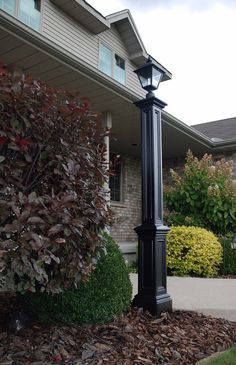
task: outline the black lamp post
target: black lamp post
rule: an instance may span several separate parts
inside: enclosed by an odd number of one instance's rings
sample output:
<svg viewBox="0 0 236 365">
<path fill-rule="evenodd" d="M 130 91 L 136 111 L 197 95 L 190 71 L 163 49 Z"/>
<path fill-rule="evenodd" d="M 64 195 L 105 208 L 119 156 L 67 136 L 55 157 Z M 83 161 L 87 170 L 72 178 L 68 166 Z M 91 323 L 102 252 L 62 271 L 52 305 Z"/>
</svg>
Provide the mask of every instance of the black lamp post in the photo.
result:
<svg viewBox="0 0 236 365">
<path fill-rule="evenodd" d="M 147 63 L 135 71 L 138 76 L 143 88 L 148 91 L 146 98 L 135 103 L 135 105 L 141 109 L 141 129 L 142 151 L 142 224 L 134 229 L 139 237 L 138 256 L 138 294 L 134 297 L 133 306 L 144 308 L 154 315 L 158 315 L 163 311 L 168 311 L 172 309 L 172 301 L 166 290 L 166 234 L 170 231 L 168 227 L 163 225 L 163 193 L 162 170 L 162 147 L 161 110 L 167 105 L 155 97 L 153 90 L 157 89 L 164 73 L 149 59 Z"/>
</svg>

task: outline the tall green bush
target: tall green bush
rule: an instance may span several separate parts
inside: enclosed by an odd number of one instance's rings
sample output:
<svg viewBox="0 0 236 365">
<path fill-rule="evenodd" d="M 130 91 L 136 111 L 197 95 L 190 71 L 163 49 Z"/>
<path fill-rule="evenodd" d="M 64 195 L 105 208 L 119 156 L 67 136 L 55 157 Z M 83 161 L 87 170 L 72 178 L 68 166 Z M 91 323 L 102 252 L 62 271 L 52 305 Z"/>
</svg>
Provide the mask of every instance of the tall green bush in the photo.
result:
<svg viewBox="0 0 236 365">
<path fill-rule="evenodd" d="M 213 277 L 218 273 L 222 259 L 222 253 L 223 251 L 220 243 L 215 235 L 205 229 L 197 227 L 176 226 L 171 229 L 167 236 L 167 265 L 169 273 L 180 276 L 189 275 L 195 275 L 205 277 Z"/>
<path fill-rule="evenodd" d="M 21 71 L 7 66 L 0 62 L 0 282 L 3 290 L 58 292 L 72 285 L 88 278 L 96 263 L 96 255 L 103 243 L 100 232 L 109 221 L 109 209 L 104 189 L 104 185 L 108 177 L 105 155 L 104 135 L 98 115 L 90 110 L 88 100 L 82 100 L 75 94 L 53 88 L 41 81 L 24 75 Z"/>
<path fill-rule="evenodd" d="M 129 308 L 131 300 L 132 290 L 127 268 L 125 262 L 117 244 L 108 235 L 104 235 L 106 243 L 105 248 L 106 251 L 102 250 L 101 255 L 95 270 L 91 275 L 89 281 L 85 283 L 80 283 L 77 288 L 71 288 L 63 293 L 58 294 L 34 293 L 27 293 L 20 298 L 29 311 L 35 313 L 40 322 L 48 324 L 77 324 L 106 322 L 121 314 Z"/>
<path fill-rule="evenodd" d="M 221 237 L 220 240 L 221 243 L 223 248 L 223 256 L 222 269 L 222 273 L 225 275 L 236 275 L 236 249 L 235 251 L 232 247 L 232 242 L 234 238 L 232 235 L 228 235 L 228 237 Z"/>
<path fill-rule="evenodd" d="M 179 225 L 181 224 L 199 226 L 207 228 L 215 233 L 224 235 L 229 232 L 236 232 L 236 189 L 232 179 L 232 163 L 224 160 L 214 162 L 212 156 L 205 154 L 202 159 L 195 158 L 190 150 L 188 151 L 185 166 L 181 175 L 174 171 L 171 172 L 172 180 L 172 184 L 165 189 L 165 198 L 166 206 L 169 211 L 167 214 L 167 220 L 168 224 Z"/>
</svg>

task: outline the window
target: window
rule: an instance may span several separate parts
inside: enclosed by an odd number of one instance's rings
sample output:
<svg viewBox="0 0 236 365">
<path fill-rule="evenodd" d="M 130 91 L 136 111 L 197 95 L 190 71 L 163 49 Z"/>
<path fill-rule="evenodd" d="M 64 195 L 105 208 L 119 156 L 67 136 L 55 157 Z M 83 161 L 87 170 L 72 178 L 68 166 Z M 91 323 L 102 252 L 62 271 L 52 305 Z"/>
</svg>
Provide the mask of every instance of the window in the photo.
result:
<svg viewBox="0 0 236 365">
<path fill-rule="evenodd" d="M 123 84 L 125 84 L 125 60 L 123 59 L 112 51 L 112 50 L 101 43 L 100 45 L 99 56 L 99 69 L 103 72 L 109 76 L 113 77 L 114 79 Z"/>
<path fill-rule="evenodd" d="M 12 15 L 16 14 L 15 13 L 15 9 L 16 5 L 15 2 L 17 0 L 0 0 L 0 9 L 1 9 L 7 12 Z"/>
<path fill-rule="evenodd" d="M 20 0 L 19 14 L 19 18 L 21 21 L 29 26 L 34 29 L 39 30 L 40 26 L 40 1 L 38 0 Z"/>
<path fill-rule="evenodd" d="M 122 200 L 122 163 L 120 157 L 117 157 L 117 155 L 113 154 L 110 155 L 110 160 L 112 164 L 112 174 L 109 179 L 110 197 L 111 201 L 117 202 L 121 202 Z"/>
<path fill-rule="evenodd" d="M 0 0 L 0 9 L 1 9 L 18 18 L 24 23 L 30 27 L 36 30 L 40 30 L 40 19 L 41 1 L 39 0 Z"/>
<path fill-rule="evenodd" d="M 123 84 L 125 84 L 125 62 L 122 58 L 115 54 L 115 58 L 114 73 L 114 78 L 119 82 Z"/>
<path fill-rule="evenodd" d="M 100 70 L 107 74 L 107 75 L 112 76 L 112 51 L 108 48 L 101 44 L 100 47 L 100 55 L 99 62 L 100 60 L 99 66 Z"/>
</svg>

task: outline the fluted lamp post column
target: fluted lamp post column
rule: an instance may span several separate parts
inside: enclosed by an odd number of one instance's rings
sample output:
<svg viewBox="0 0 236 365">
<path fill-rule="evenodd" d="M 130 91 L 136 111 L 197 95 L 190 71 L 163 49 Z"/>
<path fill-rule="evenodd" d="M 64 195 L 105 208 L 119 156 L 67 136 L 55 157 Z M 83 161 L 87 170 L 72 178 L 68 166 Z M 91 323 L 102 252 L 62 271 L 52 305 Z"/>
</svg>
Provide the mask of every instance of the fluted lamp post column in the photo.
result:
<svg viewBox="0 0 236 365">
<path fill-rule="evenodd" d="M 135 103 L 137 107 L 141 109 L 141 128 L 142 162 L 142 221 L 141 225 L 135 228 L 139 240 L 138 247 L 138 294 L 134 297 L 132 305 L 136 307 L 141 307 L 154 315 L 158 315 L 162 312 L 172 310 L 172 300 L 167 291 L 166 254 L 166 238 L 169 228 L 163 224 L 163 192 L 162 169 L 162 142 L 161 111 L 167 105 L 155 97 L 153 91 L 157 89 L 164 73 L 153 63 L 151 59 L 148 59 L 147 63 L 135 71 L 139 78 L 142 87 L 148 92 L 146 98 Z"/>
</svg>

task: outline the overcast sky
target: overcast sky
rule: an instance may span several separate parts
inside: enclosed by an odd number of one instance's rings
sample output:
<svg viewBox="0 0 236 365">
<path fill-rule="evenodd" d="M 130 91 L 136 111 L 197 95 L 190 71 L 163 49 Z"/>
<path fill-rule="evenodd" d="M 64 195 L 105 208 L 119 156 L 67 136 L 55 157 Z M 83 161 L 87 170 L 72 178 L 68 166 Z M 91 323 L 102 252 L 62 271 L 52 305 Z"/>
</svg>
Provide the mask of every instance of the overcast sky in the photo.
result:
<svg viewBox="0 0 236 365">
<path fill-rule="evenodd" d="M 236 0 L 87 0 L 90 4 L 104 15 L 128 8 L 131 12 L 147 51 L 170 71 L 173 75 L 172 80 L 162 83 L 159 88 L 157 96 L 168 104 L 166 110 L 177 118 L 190 125 L 232 117 L 236 117 Z"/>
</svg>

